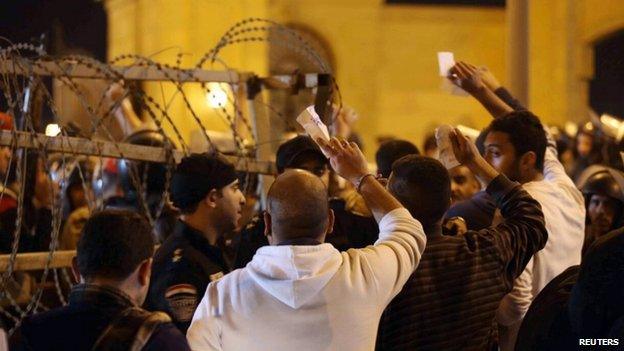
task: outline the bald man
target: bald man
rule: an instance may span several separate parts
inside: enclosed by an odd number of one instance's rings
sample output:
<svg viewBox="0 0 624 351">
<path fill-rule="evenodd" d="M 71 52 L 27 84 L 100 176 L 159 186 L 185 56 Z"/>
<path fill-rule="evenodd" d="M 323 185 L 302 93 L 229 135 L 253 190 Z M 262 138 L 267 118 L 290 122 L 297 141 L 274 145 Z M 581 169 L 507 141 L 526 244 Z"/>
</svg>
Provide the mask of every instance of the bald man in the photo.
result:
<svg viewBox="0 0 624 351">
<path fill-rule="evenodd" d="M 271 245 L 260 248 L 246 267 L 235 271 L 210 284 L 195 314 L 187 337 L 193 350 L 372 350 L 375 346 L 376 333 L 381 314 L 388 303 L 401 289 L 405 282 L 418 265 L 426 240 L 421 224 L 368 172 L 364 157 L 356 144 L 332 139 L 329 144 L 322 143 L 322 147 L 330 156 L 330 163 L 337 173 L 353 183 L 362 195 L 378 222 L 380 231 L 379 239 L 374 246 L 340 252 L 331 245 L 323 242 L 332 229 L 334 216 L 328 205 L 326 187 L 318 177 L 304 170 L 289 170 L 277 177 L 268 194 L 267 212 L 265 216 L 266 234 Z"/>
</svg>

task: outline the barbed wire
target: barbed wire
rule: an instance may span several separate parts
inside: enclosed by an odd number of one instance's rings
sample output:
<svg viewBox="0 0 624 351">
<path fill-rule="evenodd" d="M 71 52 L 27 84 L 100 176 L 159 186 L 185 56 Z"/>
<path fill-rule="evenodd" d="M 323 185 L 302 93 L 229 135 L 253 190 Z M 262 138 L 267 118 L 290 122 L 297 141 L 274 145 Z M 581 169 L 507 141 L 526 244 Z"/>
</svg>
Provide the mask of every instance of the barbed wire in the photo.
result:
<svg viewBox="0 0 624 351">
<path fill-rule="evenodd" d="M 249 18 L 236 23 L 223 34 L 214 47 L 200 57 L 191 70 L 182 68 L 183 53 L 179 47 L 173 65 L 159 62 L 154 57 L 176 46 L 146 56 L 131 54 L 120 55 L 105 63 L 83 55 L 49 56 L 42 47 L 26 43 L 0 45 L 0 89 L 6 113 L 14 118 L 10 130 L 12 139 L 6 150 L 9 154 L 7 170 L 0 169 L 2 185 L 0 204 L 9 200 L 15 203 L 12 234 L 1 228 L 0 235 L 10 236 L 10 245 L 4 249 L 10 260 L 0 277 L 0 316 L 9 323 L 9 334 L 13 333 L 27 315 L 53 307 L 47 299 L 45 307 L 42 302 L 48 280 L 53 284 L 53 293 L 61 306 L 68 302 L 63 283 L 69 288 L 74 284 L 66 269 L 52 266 L 53 256 L 65 238 L 60 235 L 70 215 L 63 209 L 71 209 L 70 180 L 73 175 L 79 182 L 89 213 L 106 205 L 105 182 L 108 162 L 99 143 L 95 143 L 95 152 L 85 156 L 80 143 L 74 143 L 70 137 L 78 136 L 78 140 L 101 141 L 111 144 L 121 160 L 127 159 L 122 144 L 126 141 L 115 128 L 116 115 L 123 107 L 124 101 L 129 98 L 141 112 L 140 119 L 144 127 L 148 126 L 165 140 L 158 147 L 165 153 L 164 162 L 131 161 L 130 165 L 142 164 L 146 167 L 127 167 L 130 181 L 137 194 L 135 209 L 147 217 L 153 229 L 169 205 L 169 187 L 175 165 L 174 153 L 179 152 L 188 156 L 192 151 L 182 131 L 201 129 L 208 151 L 222 153 L 220 144 L 211 138 L 197 102 L 191 98 L 187 86 L 195 83 L 206 96 L 213 93 L 213 87 L 197 74 L 207 65 L 220 65 L 220 72 L 227 72 L 231 83 L 219 83 L 219 88 L 226 92 L 226 104 L 212 110 L 225 124 L 235 146 L 234 154 L 239 157 L 238 169 L 247 169 L 259 146 L 282 140 L 268 135 L 257 136 L 248 117 L 250 104 L 266 109 L 269 122 L 283 121 L 292 128 L 292 116 L 287 116 L 281 109 L 259 99 L 253 100 L 240 92 L 247 88 L 245 79 L 222 59 L 220 53 L 234 45 L 269 43 L 298 54 L 320 74 L 332 74 L 331 67 L 300 33 L 273 21 L 259 18 Z M 45 84 L 52 80 L 59 83 L 58 87 L 69 93 L 81 114 L 79 119 L 89 125 L 83 130 L 71 130 L 69 122 L 60 123 L 63 151 L 50 151 L 48 142 L 40 142 L 39 136 L 43 133 L 44 108 L 52 121 L 65 121 L 65 111 Z M 36 283 L 29 295 L 25 298 L 10 288 L 16 286 L 16 258 L 19 253 L 32 250 L 48 252 L 42 269 L 34 274 Z M 125 78 L 134 68 L 145 68 L 154 72 L 160 77 L 160 98 Z M 164 176 L 162 191 L 155 197 L 148 193 L 150 167 L 163 167 Z M 95 76 L 100 83 L 102 89 L 91 95 L 81 82 L 92 81 Z M 33 211 L 49 211 L 50 219 L 41 229 Z M 31 151 L 18 144 L 18 136 L 25 133 L 33 146 Z M 93 76 L 78 78 L 73 71 L 76 67 L 85 67 Z M 185 115 L 174 117 L 171 108 L 175 101 L 180 102 Z M 122 85 L 123 93 L 114 99 L 108 94 L 115 85 Z M 42 205 L 34 194 L 44 188 L 47 197 Z M 164 83 L 174 87 L 169 97 L 165 96 Z M 337 93 L 338 105 L 342 106 L 337 84 L 332 80 L 333 89 Z M 250 186 L 253 175 L 246 171 L 246 186 Z M 96 183 L 104 190 L 94 189 Z M 38 237 L 42 231 L 46 237 Z"/>
</svg>

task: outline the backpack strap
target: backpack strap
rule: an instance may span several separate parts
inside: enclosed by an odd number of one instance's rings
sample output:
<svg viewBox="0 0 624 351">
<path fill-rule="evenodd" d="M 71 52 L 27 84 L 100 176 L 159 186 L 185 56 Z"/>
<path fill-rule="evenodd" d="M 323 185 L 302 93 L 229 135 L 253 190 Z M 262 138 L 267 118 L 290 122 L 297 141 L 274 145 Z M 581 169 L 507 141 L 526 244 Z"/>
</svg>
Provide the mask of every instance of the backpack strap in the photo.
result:
<svg viewBox="0 0 624 351">
<path fill-rule="evenodd" d="M 135 351 L 139 351 L 143 348 L 157 328 L 162 324 L 171 322 L 170 316 L 162 312 L 149 312 L 137 307 L 130 307 L 122 312 L 116 319 L 112 321 L 102 333 L 94 345 L 91 351 L 124 351 L 128 350 Z"/>
</svg>

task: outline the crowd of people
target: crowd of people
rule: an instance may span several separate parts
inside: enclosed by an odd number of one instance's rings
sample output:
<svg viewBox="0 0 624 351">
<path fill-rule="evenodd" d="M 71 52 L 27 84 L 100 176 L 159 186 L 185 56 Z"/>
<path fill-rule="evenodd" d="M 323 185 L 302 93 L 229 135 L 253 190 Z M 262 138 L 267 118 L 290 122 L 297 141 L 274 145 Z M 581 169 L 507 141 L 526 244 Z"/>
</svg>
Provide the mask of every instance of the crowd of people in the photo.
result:
<svg viewBox="0 0 624 351">
<path fill-rule="evenodd" d="M 191 154 L 169 171 L 163 165 L 104 162 L 100 178 L 112 180 L 97 188 L 85 186 L 89 160 L 71 170 L 63 187 L 67 201 L 61 247 L 78 250 L 72 268 L 76 282 L 66 306 L 26 317 L 9 341 L 13 350 L 492 350 L 565 350 L 588 346 L 624 348 L 624 254 L 624 177 L 621 160 L 612 156 L 619 146 L 596 126 L 581 128 L 574 138 L 554 131 L 504 89 L 488 69 L 460 61 L 450 71 L 449 78 L 479 102 L 493 119 L 474 141 L 455 128 L 449 135 L 452 153 L 459 165 L 448 168 L 436 158 L 436 144 L 427 143 L 423 155 L 411 141 L 396 139 L 384 141 L 375 152 L 376 172 L 372 172 L 358 143 L 341 134 L 326 141 L 301 135 L 284 142 L 276 152 L 277 176 L 269 189 L 264 210 L 253 213 L 254 194 L 243 191 L 249 180 L 219 153 Z M 23 222 L 27 234 L 19 238 L 20 252 L 47 248 L 50 211 L 46 166 L 33 154 L 38 171 Z M 0 201 L 1 250 L 11 253 L 18 195 L 7 187 Z M 128 140 L 136 144 L 163 146 L 169 142 L 157 133 L 142 130 Z M 105 200 L 101 210 L 90 213 L 89 205 L 97 191 Z M 0 170 L 8 176 L 11 152 L 0 158 Z M 12 118 L 4 114 L 0 128 L 11 129 Z M 129 179 L 137 174 L 146 175 L 142 187 Z M 168 184 L 170 199 L 161 197 Z"/>
</svg>

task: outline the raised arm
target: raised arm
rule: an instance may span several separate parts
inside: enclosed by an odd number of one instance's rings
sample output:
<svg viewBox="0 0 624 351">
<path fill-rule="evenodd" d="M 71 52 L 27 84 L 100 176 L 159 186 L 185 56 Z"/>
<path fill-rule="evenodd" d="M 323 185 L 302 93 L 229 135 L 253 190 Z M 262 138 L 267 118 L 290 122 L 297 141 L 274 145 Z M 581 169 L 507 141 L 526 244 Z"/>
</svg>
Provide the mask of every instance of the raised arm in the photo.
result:
<svg viewBox="0 0 624 351">
<path fill-rule="evenodd" d="M 403 207 L 400 202 L 389 193 L 382 184 L 377 181 L 373 175 L 369 172 L 365 158 L 357 144 L 342 139 L 332 138 L 329 143 L 319 140 L 319 144 L 325 154 L 330 156 L 330 163 L 333 169 L 341 176 L 351 182 L 362 195 L 368 207 L 374 215 L 377 222 L 379 223 L 383 217 L 392 211 Z"/>
<path fill-rule="evenodd" d="M 543 248 L 546 243 L 547 235 L 543 214 L 539 203 L 535 200 L 517 183 L 512 182 L 489 165 L 477 151 L 475 146 L 457 130 L 451 137 L 454 152 L 458 161 L 470 168 L 473 173 L 487 185 L 486 191 L 494 199 L 504 218 L 503 222 L 497 226 L 467 235 L 466 239 L 477 243 L 485 241 L 498 249 L 500 257 L 505 268 L 505 279 L 510 289 L 514 279 L 520 275 L 535 252 Z"/>
<path fill-rule="evenodd" d="M 512 324 L 521 318 L 527 310 L 532 298 L 530 279 L 531 270 L 526 268 L 534 254 L 545 246 L 548 237 L 543 213 L 539 204 L 517 183 L 512 182 L 503 175 L 498 173 L 480 156 L 475 147 L 456 130 L 456 135 L 452 139 L 454 151 L 459 161 L 465 164 L 483 181 L 487 184 L 486 192 L 494 199 L 505 220 L 495 227 L 485 229 L 478 232 L 469 232 L 464 236 L 465 240 L 470 241 L 475 245 L 490 245 L 496 248 L 502 267 L 502 277 L 511 293 L 506 296 L 499 311 L 499 323 Z"/>
<path fill-rule="evenodd" d="M 329 157 L 331 165 L 338 174 L 352 182 L 359 191 L 379 224 L 379 238 L 374 246 L 356 250 L 348 250 L 345 259 L 349 260 L 349 266 L 353 273 L 353 277 L 358 277 L 363 280 L 359 283 L 367 286 L 372 298 L 381 303 L 378 307 L 384 307 L 402 288 L 419 263 L 426 244 L 426 237 L 421 224 L 411 216 L 407 209 L 393 196 L 368 172 L 364 156 L 355 143 L 349 143 L 343 140 L 332 138 L 329 143 L 319 142 L 320 146 Z"/>
<path fill-rule="evenodd" d="M 495 118 L 501 117 L 513 111 L 513 109 L 496 95 L 493 91 L 488 88 L 475 66 L 459 61 L 450 71 L 450 79 L 480 102 L 489 113 Z"/>
<path fill-rule="evenodd" d="M 488 68 L 484 66 L 476 67 L 475 75 L 476 74 L 479 76 L 488 89 L 493 92 L 502 100 L 515 111 L 527 110 L 527 108 L 517 99 L 503 86 L 502 86 L 498 80 L 494 75 Z M 468 63 L 469 66 L 474 67 L 474 66 Z"/>
</svg>

